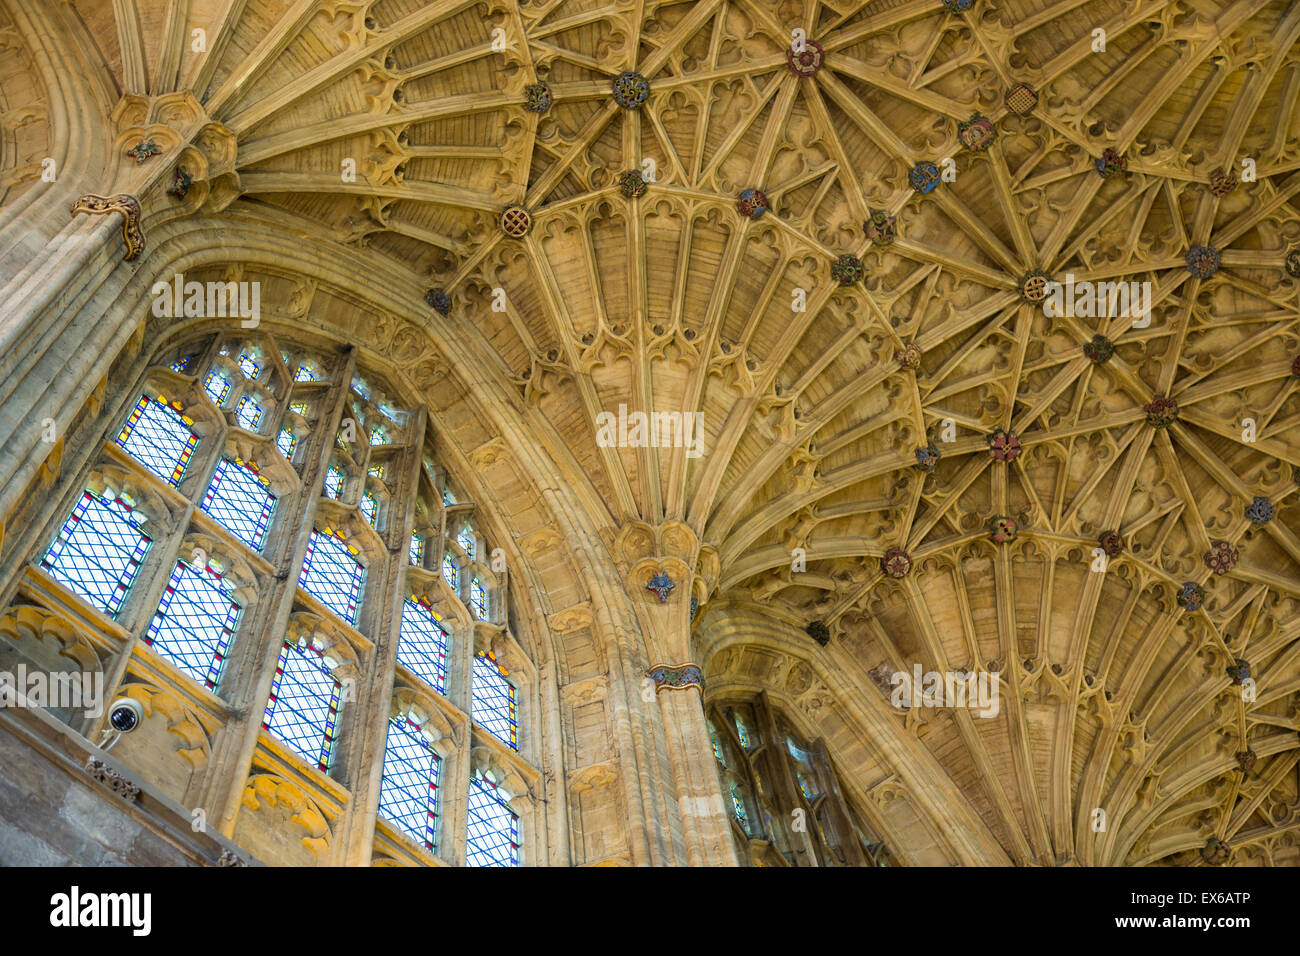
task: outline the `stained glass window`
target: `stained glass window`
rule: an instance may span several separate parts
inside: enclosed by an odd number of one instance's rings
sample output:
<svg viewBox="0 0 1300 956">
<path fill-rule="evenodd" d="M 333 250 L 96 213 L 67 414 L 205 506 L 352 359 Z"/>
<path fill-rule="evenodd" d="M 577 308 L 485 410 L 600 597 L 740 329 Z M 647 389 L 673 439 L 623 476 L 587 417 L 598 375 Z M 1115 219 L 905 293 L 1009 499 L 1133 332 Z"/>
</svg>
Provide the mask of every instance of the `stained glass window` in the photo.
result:
<svg viewBox="0 0 1300 956">
<path fill-rule="evenodd" d="M 507 679 L 507 672 L 499 663 L 491 651 L 476 654 L 473 664 L 471 716 L 473 720 L 512 748 L 517 750 L 517 722 L 516 689 Z"/>
<path fill-rule="evenodd" d="M 467 557 L 472 560 L 474 555 L 474 537 L 472 531 L 468 528 L 463 528 L 457 537 L 457 542 L 464 551 Z"/>
<path fill-rule="evenodd" d="M 174 486 L 179 484 L 199 440 L 192 430 L 193 420 L 184 414 L 180 406 L 169 403 L 160 395 L 156 400 L 142 395 L 116 438 L 116 443 L 148 469 Z"/>
<path fill-rule="evenodd" d="M 449 554 L 445 554 L 442 565 L 442 573 L 449 586 L 455 591 L 457 587 L 457 568 L 454 560 Z"/>
<path fill-rule="evenodd" d="M 738 790 L 736 783 L 732 782 L 730 785 L 730 794 L 733 808 L 734 816 L 744 829 L 749 830 L 749 824 L 744 802 Z"/>
<path fill-rule="evenodd" d="M 230 384 L 224 376 L 219 374 L 215 370 L 210 372 L 204 381 L 204 390 L 216 406 L 222 406 L 230 390 Z"/>
<path fill-rule="evenodd" d="M 372 527 L 376 527 L 376 523 L 378 506 L 375 496 L 368 491 L 363 494 L 359 504 L 360 509 L 368 522 Z"/>
<path fill-rule="evenodd" d="M 476 577 L 472 579 L 470 589 L 470 602 L 476 617 L 484 620 L 487 616 L 487 593 L 480 579 Z"/>
<path fill-rule="evenodd" d="M 181 373 L 186 372 L 194 356 L 190 355 L 182 358 L 171 364 L 171 368 L 174 372 Z"/>
<path fill-rule="evenodd" d="M 375 427 L 371 430 L 370 439 L 370 445 L 386 445 L 391 443 L 384 426 L 380 425 Z"/>
<path fill-rule="evenodd" d="M 407 716 L 394 716 L 388 723 L 378 809 L 380 814 L 421 845 L 431 850 L 435 847 L 438 810 L 437 794 L 440 760 L 419 728 Z"/>
<path fill-rule="evenodd" d="M 418 533 L 413 532 L 411 536 L 409 551 L 409 563 L 418 567 L 422 566 L 424 550 L 424 542 Z"/>
<path fill-rule="evenodd" d="M 345 481 L 345 473 L 338 466 L 331 464 L 327 470 L 324 481 L 324 490 L 327 497 L 336 500 L 341 499 L 343 489 Z"/>
<path fill-rule="evenodd" d="M 199 569 L 178 561 L 161 599 L 159 607 L 144 637 L 145 642 L 185 673 L 209 689 L 217 686 L 241 609 L 230 597 L 228 586 L 219 573 L 210 567 Z"/>
<path fill-rule="evenodd" d="M 405 601 L 399 632 L 397 660 L 440 693 L 445 693 L 445 663 L 449 636 L 427 599 L 413 595 Z"/>
<path fill-rule="evenodd" d="M 142 518 L 122 499 L 106 499 L 86 490 L 41 562 L 41 567 L 76 594 L 112 616 L 116 616 L 152 540 L 139 531 Z"/>
<path fill-rule="evenodd" d="M 370 388 L 359 375 L 353 377 L 351 384 L 352 390 L 356 392 L 364 399 L 370 400 Z"/>
<path fill-rule="evenodd" d="M 477 770 L 469 786 L 466 866 L 517 866 L 519 862 L 518 816 L 510 810 L 496 783 Z"/>
<path fill-rule="evenodd" d="M 456 503 L 454 498 L 450 491 L 444 488 L 442 495 L 443 506 L 450 506 Z"/>
<path fill-rule="evenodd" d="M 223 458 L 218 463 L 200 506 L 202 510 L 255 551 L 261 552 L 276 500 L 269 492 L 270 485 L 266 478 L 260 474 L 255 464 Z"/>
<path fill-rule="evenodd" d="M 243 351 L 238 356 L 237 363 L 240 369 L 247 378 L 256 379 L 261 371 L 261 365 L 259 360 L 247 351 Z"/>
<path fill-rule="evenodd" d="M 368 475 L 377 479 L 382 480 L 385 473 L 385 465 L 376 465 L 368 468 L 367 473 Z"/>
<path fill-rule="evenodd" d="M 262 725 L 305 759 L 313 763 L 321 770 L 328 770 L 332 761 L 342 694 L 342 683 L 333 674 L 320 651 L 313 647 L 302 648 L 286 641 L 283 646 L 272 685 Z"/>
<path fill-rule="evenodd" d="M 295 413 L 304 418 L 307 416 L 308 408 L 308 403 L 304 401 L 295 401 L 290 403 L 289 408 Z"/>
<path fill-rule="evenodd" d="M 262 415 L 262 410 L 251 396 L 243 396 L 239 403 L 236 414 L 236 420 L 238 425 L 248 431 L 255 431 Z"/>
<path fill-rule="evenodd" d="M 355 624 L 365 569 L 356 559 L 358 551 L 338 532 L 328 528 L 324 531 L 312 530 L 298 585 L 350 624 Z"/>
<path fill-rule="evenodd" d="M 319 380 L 319 373 L 313 362 L 303 361 L 296 370 L 294 378 L 295 382 L 313 382 Z"/>
<path fill-rule="evenodd" d="M 297 439 L 289 428 L 282 428 L 277 437 L 276 443 L 277 447 L 283 456 L 288 460 L 292 460 L 294 450 L 297 443 Z"/>
</svg>

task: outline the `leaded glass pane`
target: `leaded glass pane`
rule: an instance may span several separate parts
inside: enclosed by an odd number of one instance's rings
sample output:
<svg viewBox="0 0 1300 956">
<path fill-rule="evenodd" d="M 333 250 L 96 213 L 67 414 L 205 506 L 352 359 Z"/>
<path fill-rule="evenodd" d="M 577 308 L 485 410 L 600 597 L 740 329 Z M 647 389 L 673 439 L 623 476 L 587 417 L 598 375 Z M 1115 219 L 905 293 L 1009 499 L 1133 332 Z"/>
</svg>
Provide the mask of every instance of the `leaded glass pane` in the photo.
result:
<svg viewBox="0 0 1300 956">
<path fill-rule="evenodd" d="M 474 537 L 470 529 L 466 528 L 461 530 L 457 538 L 457 542 L 464 551 L 467 557 L 472 560 L 474 555 Z"/>
<path fill-rule="evenodd" d="M 355 559 L 359 552 L 336 532 L 326 528 L 326 532 L 312 530 L 298 585 L 350 624 L 355 624 L 359 600 L 364 577 L 364 567 Z"/>
<path fill-rule="evenodd" d="M 445 693 L 445 665 L 449 635 L 439 622 L 439 618 L 425 598 L 412 596 L 405 601 L 399 632 L 397 661 L 441 693 Z"/>
<path fill-rule="evenodd" d="M 517 750 L 517 723 L 516 688 L 506 679 L 507 672 L 498 662 L 491 651 L 475 655 L 473 666 L 471 715 L 474 721 L 512 748 Z"/>
<path fill-rule="evenodd" d="M 261 365 L 259 359 L 247 351 L 243 351 L 238 356 L 237 363 L 240 369 L 247 378 L 256 379 L 261 371 Z"/>
<path fill-rule="evenodd" d="M 355 375 L 352 381 L 351 386 L 352 390 L 356 392 L 364 399 L 370 400 L 370 388 L 359 375 Z"/>
<path fill-rule="evenodd" d="M 41 567 L 76 594 L 115 618 L 152 540 L 139 531 L 140 517 L 121 499 L 105 499 L 86 491 L 42 560 Z"/>
<path fill-rule="evenodd" d="M 411 536 L 409 550 L 409 563 L 418 567 L 422 566 L 424 550 L 424 542 L 418 533 L 413 532 Z"/>
<path fill-rule="evenodd" d="M 204 381 L 204 390 L 216 406 L 223 406 L 230 389 L 230 383 L 225 377 L 214 370 L 210 372 Z"/>
<path fill-rule="evenodd" d="M 337 465 L 329 465 L 324 480 L 324 490 L 327 497 L 336 500 L 341 498 L 345 481 L 345 473 Z"/>
<path fill-rule="evenodd" d="M 421 845 L 431 850 L 435 847 L 437 827 L 437 794 L 440 760 L 418 727 L 405 716 L 395 716 L 389 720 L 385 748 L 378 808 L 380 814 Z"/>
<path fill-rule="evenodd" d="M 466 866 L 517 866 L 519 862 L 518 816 L 510 810 L 496 783 L 476 770 L 469 786 Z"/>
<path fill-rule="evenodd" d="M 175 568 L 143 640 L 190 677 L 212 690 L 217 686 L 241 609 L 230 597 L 228 587 L 219 573 L 208 567 L 198 570 L 180 561 Z"/>
<path fill-rule="evenodd" d="M 270 484 L 258 471 L 255 464 L 222 458 L 218 463 L 200 506 L 202 510 L 255 551 L 262 551 L 267 529 L 277 501 L 269 492 Z"/>
<path fill-rule="evenodd" d="M 367 492 L 363 494 L 359 504 L 360 509 L 368 522 L 372 527 L 376 526 L 377 513 L 378 507 L 375 496 L 371 492 Z"/>
<path fill-rule="evenodd" d="M 310 647 L 304 649 L 284 642 L 264 714 L 263 726 L 305 759 L 313 763 L 321 770 L 328 770 L 332 761 L 341 699 L 342 683 L 334 677 L 320 651 Z"/>
<path fill-rule="evenodd" d="M 290 403 L 289 408 L 294 412 L 300 416 L 306 418 L 309 406 L 306 401 L 295 401 Z"/>
<path fill-rule="evenodd" d="M 470 589 L 470 602 L 476 617 L 484 620 L 487 616 L 487 592 L 479 578 L 476 577 L 472 579 Z"/>
<path fill-rule="evenodd" d="M 370 437 L 370 445 L 386 445 L 392 443 L 384 426 L 380 425 L 375 427 L 371 430 Z"/>
<path fill-rule="evenodd" d="M 313 382 L 319 380 L 319 373 L 314 363 L 307 361 L 303 361 L 298 367 L 295 373 L 295 382 Z"/>
<path fill-rule="evenodd" d="M 115 440 L 117 444 L 149 470 L 174 486 L 179 484 L 199 440 L 192 430 L 193 420 L 184 414 L 178 405 L 173 405 L 160 396 L 157 400 L 142 395 Z"/>
<path fill-rule="evenodd" d="M 283 456 L 288 460 L 292 460 L 294 450 L 297 443 L 297 439 L 289 428 L 282 428 L 277 437 L 276 443 L 277 447 Z"/>
<path fill-rule="evenodd" d="M 243 396 L 239 403 L 236 414 L 236 420 L 238 425 L 248 431 L 255 431 L 262 417 L 262 409 L 251 396 Z"/>
<path fill-rule="evenodd" d="M 454 591 L 457 587 L 457 570 L 455 562 L 450 555 L 444 555 L 442 570 L 443 575 L 448 584 Z"/>
</svg>

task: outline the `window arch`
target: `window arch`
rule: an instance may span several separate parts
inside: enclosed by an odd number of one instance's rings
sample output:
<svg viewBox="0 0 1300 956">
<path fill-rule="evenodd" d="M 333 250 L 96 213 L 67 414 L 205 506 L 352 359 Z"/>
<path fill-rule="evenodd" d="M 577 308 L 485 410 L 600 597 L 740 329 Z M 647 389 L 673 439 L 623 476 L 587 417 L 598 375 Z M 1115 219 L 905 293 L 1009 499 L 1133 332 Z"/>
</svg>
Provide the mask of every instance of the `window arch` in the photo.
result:
<svg viewBox="0 0 1300 956">
<path fill-rule="evenodd" d="M 375 852 L 428 864 L 430 852 L 453 864 L 516 865 L 525 853 L 519 834 L 533 832 L 531 794 L 541 775 L 519 748 L 519 709 L 532 672 L 524 659 L 508 671 L 489 653 L 474 664 L 475 619 L 503 615 L 509 599 L 504 580 L 473 561 L 486 546 L 473 530 L 479 519 L 468 488 L 454 487 L 434 456 L 435 433 L 425 411 L 406 411 L 379 372 L 356 369 L 358 355 L 311 340 L 283 341 L 274 332 L 186 332 L 176 323 L 151 361 L 130 365 L 131 381 L 111 382 L 98 442 L 79 473 L 59 480 L 60 514 L 48 513 L 21 548 L 39 585 L 22 593 L 61 617 L 83 623 L 94 607 L 106 637 L 94 650 L 121 656 L 104 671 L 142 677 L 199 714 L 204 760 L 185 773 L 244 774 L 249 785 L 276 778 L 277 793 L 302 792 L 326 818 L 311 838 L 328 841 L 336 820 L 355 812 L 375 833 Z M 375 706 L 379 695 L 398 688 L 427 702 L 398 721 Z M 353 419 L 357 435 L 340 450 L 323 422 Z M 469 754 L 487 744 L 508 769 L 474 768 Z M 171 747 L 135 769 L 145 777 L 182 752 Z M 257 814 L 259 801 L 236 802 L 223 815 Z M 340 847 L 314 850 L 319 862 L 342 863 Z M 234 832 L 252 841 L 267 829 L 239 824 Z M 340 475 L 333 495 L 324 492 L 331 463 Z M 490 632 L 518 648 L 505 626 L 493 625 Z M 248 848 L 274 856 L 283 842 Z M 97 740 L 103 717 L 81 729 Z M 393 847 L 395 830 L 407 835 L 406 851 Z"/>
<path fill-rule="evenodd" d="M 889 855 L 881 842 L 870 838 L 843 794 L 821 741 L 807 742 L 769 704 L 762 693 L 751 700 L 707 707 L 707 721 L 724 799 L 733 822 L 733 833 L 740 858 L 760 866 L 791 866 L 888 865 Z"/>
</svg>

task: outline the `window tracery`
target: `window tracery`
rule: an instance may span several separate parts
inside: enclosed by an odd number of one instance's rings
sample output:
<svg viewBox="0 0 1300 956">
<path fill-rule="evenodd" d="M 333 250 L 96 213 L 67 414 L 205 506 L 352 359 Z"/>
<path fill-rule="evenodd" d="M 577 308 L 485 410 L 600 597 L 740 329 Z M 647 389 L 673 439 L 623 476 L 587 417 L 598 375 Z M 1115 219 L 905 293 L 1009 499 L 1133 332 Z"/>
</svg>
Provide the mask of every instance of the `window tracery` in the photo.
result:
<svg viewBox="0 0 1300 956">
<path fill-rule="evenodd" d="M 373 838 L 391 854 L 394 828 L 413 843 L 411 862 L 427 864 L 429 852 L 468 865 L 517 865 L 522 857 L 522 814 L 537 811 L 516 799 L 532 770 L 521 737 L 521 694 L 535 677 L 527 667 L 510 675 L 490 653 L 475 659 L 476 627 L 506 595 L 502 578 L 474 560 L 486 547 L 473 529 L 474 507 L 431 458 L 427 427 L 388 393 L 381 376 L 352 372 L 355 362 L 281 342 L 269 334 L 217 335 L 161 347 L 155 363 L 122 389 L 97 467 L 62 516 L 49 515 L 45 542 L 31 564 L 64 590 L 49 590 L 51 601 L 82 599 L 131 634 L 119 652 L 142 662 L 128 667 L 180 701 L 205 687 L 233 709 L 204 716 L 221 733 L 253 736 L 253 764 L 232 764 L 242 747 L 205 745 L 206 759 L 226 762 L 212 771 L 272 782 L 274 794 L 309 793 L 321 817 L 310 826 L 311 860 L 339 862 L 329 844 L 339 814 L 368 812 L 373 830 L 383 821 L 389 836 Z M 359 685 L 384 639 L 396 644 L 386 666 L 395 699 L 409 700 L 413 685 L 423 686 L 439 713 L 428 718 L 430 704 L 379 720 L 363 704 L 379 687 Z M 506 772 L 446 756 L 490 736 L 513 756 Z M 344 434 L 313 433 L 310 421 L 353 421 L 357 441 Z M 355 808 L 331 807 L 324 777 L 352 792 Z M 458 793 L 452 828 L 444 832 L 440 795 Z M 288 591 L 289 621 L 276 629 L 271 611 Z M 405 587 L 398 615 L 380 611 L 396 587 Z M 234 831 L 255 841 L 262 825 L 237 824 Z M 237 816 L 271 803 L 243 802 Z"/>
<path fill-rule="evenodd" d="M 746 702 L 715 703 L 707 708 L 707 721 L 723 794 L 733 819 L 733 833 L 741 859 L 759 866 L 796 866 L 887 865 L 888 855 L 882 844 L 869 838 L 852 806 L 846 801 L 821 741 L 808 743 L 768 704 L 765 694 Z"/>
</svg>

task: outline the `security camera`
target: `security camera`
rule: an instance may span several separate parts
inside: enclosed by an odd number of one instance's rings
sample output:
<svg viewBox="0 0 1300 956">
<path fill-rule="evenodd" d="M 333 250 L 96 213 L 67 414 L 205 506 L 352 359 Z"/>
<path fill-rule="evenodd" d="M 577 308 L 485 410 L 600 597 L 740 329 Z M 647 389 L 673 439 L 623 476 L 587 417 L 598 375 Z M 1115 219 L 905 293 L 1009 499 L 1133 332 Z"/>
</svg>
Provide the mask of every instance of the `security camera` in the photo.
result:
<svg viewBox="0 0 1300 956">
<path fill-rule="evenodd" d="M 115 744 L 122 734 L 129 733 L 137 727 L 143 718 L 143 710 L 139 702 L 129 697 L 120 697 L 114 700 L 109 710 L 108 726 L 104 728 L 98 745 L 106 751 Z"/>
<path fill-rule="evenodd" d="M 141 705 L 136 700 L 126 697 L 115 699 L 110 709 L 109 720 L 112 728 L 120 733 L 126 733 L 131 731 L 136 727 L 143 717 L 143 711 Z"/>
</svg>

